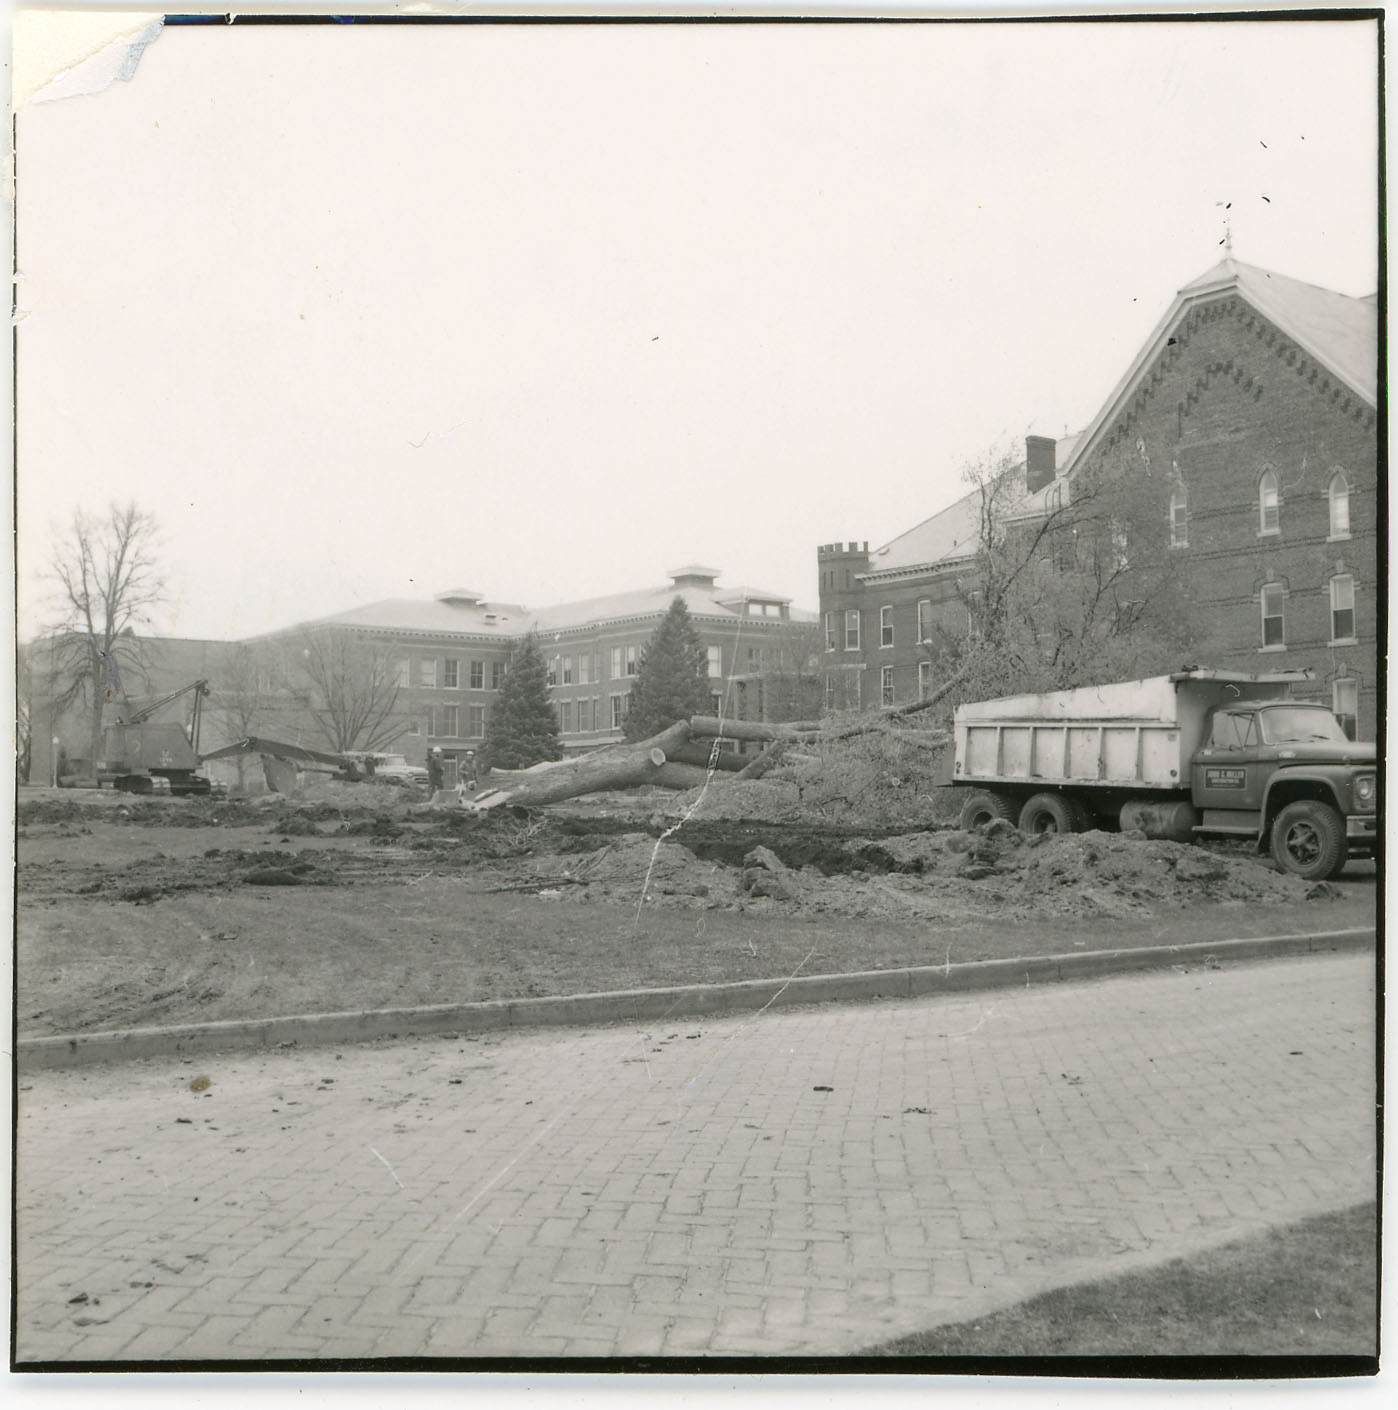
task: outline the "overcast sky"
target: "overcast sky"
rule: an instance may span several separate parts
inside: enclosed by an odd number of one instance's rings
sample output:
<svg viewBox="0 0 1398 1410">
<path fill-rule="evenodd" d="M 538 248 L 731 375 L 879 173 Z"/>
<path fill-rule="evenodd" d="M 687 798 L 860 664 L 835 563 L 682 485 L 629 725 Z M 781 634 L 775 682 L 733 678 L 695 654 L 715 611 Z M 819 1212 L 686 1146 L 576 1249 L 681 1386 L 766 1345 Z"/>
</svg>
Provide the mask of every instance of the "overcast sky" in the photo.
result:
<svg viewBox="0 0 1398 1410">
<path fill-rule="evenodd" d="M 28 104 L 18 117 L 18 451 L 21 636 L 42 622 L 38 579 L 56 526 L 80 506 L 132 499 L 158 515 L 171 598 L 156 627 L 182 636 L 245 636 L 389 596 L 428 597 L 457 585 L 531 606 L 665 582 L 666 569 L 695 560 L 816 607 L 816 545 L 838 539 L 887 540 L 958 497 L 964 465 L 1031 432 L 1058 436 L 1089 421 L 1182 285 L 1220 260 L 1227 200 L 1236 258 L 1355 295 L 1377 287 L 1376 32 L 1372 21 L 1125 24 L 165 27 L 130 77 L 92 95 Z"/>
</svg>

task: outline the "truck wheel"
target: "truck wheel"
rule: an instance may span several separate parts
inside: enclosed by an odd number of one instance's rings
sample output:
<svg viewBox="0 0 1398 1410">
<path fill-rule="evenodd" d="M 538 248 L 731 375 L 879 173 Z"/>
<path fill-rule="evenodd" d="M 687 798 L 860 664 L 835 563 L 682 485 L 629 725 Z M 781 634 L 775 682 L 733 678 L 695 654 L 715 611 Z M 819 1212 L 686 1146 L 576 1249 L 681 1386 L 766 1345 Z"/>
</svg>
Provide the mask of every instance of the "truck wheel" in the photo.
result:
<svg viewBox="0 0 1398 1410">
<path fill-rule="evenodd" d="M 1312 800 L 1301 800 L 1288 805 L 1277 816 L 1271 831 L 1271 851 L 1279 868 L 1308 880 L 1322 880 L 1338 875 L 1346 863 L 1348 847 L 1343 821 L 1333 808 L 1326 804 Z"/>
<path fill-rule="evenodd" d="M 1058 794 L 1046 792 L 1034 795 L 1025 803 L 1019 817 L 1018 826 L 1021 832 L 1032 834 L 1065 834 L 1085 830 L 1086 812 L 1072 799 Z"/>
<path fill-rule="evenodd" d="M 970 794 L 963 806 L 959 822 L 961 828 L 968 831 L 997 819 L 1014 822 L 1014 805 L 1009 799 L 995 792 L 980 790 Z"/>
</svg>

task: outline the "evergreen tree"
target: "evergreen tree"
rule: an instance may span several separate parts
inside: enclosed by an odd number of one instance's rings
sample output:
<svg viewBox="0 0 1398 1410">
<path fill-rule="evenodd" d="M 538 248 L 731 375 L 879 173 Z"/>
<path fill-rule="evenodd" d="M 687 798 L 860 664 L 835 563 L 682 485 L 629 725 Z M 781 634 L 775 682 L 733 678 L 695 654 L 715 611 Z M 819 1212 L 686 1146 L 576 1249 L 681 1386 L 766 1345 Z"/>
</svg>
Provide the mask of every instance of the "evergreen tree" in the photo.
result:
<svg viewBox="0 0 1398 1410">
<path fill-rule="evenodd" d="M 548 692 L 546 665 L 534 637 L 530 632 L 514 652 L 489 718 L 482 751 L 487 767 L 525 768 L 537 763 L 561 758 L 555 709 Z"/>
<path fill-rule="evenodd" d="M 709 702 L 707 655 L 683 598 L 676 596 L 643 652 L 624 727 L 625 738 L 633 741 L 647 738 L 680 721 L 707 710 Z"/>
</svg>

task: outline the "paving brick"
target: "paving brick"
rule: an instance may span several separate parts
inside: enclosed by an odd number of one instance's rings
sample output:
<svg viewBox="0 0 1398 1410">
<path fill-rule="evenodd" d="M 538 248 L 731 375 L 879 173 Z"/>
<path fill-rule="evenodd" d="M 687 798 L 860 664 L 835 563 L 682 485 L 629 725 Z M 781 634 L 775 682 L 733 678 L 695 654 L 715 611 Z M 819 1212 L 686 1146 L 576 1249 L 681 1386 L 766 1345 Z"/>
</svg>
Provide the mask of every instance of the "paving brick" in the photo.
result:
<svg viewBox="0 0 1398 1410">
<path fill-rule="evenodd" d="M 26 1075 L 18 1111 L 17 1354 L 23 1359 L 441 1355 L 841 1354 L 910 1328 L 982 1313 L 1052 1285 L 1217 1244 L 1244 1232 L 1373 1197 L 1374 1050 L 1371 1018 L 1373 957 L 1321 956 L 1188 976 L 1154 974 L 1004 992 L 704 1020 L 702 1043 L 651 1055 L 646 1068 L 623 1061 L 665 1034 L 625 1028 L 500 1034 L 490 1045 L 489 1095 L 466 1124 L 456 1113 L 461 1042 L 427 1039 L 346 1049 L 335 1067 L 335 1102 L 296 1097 L 320 1078 L 324 1055 L 283 1051 L 221 1060 L 219 1133 L 170 1126 L 170 1086 L 155 1064 Z M 121 1320 L 80 1329 L 66 1299 L 85 1289 Z M 145 1163 L 116 1158 L 138 1132 Z"/>
</svg>

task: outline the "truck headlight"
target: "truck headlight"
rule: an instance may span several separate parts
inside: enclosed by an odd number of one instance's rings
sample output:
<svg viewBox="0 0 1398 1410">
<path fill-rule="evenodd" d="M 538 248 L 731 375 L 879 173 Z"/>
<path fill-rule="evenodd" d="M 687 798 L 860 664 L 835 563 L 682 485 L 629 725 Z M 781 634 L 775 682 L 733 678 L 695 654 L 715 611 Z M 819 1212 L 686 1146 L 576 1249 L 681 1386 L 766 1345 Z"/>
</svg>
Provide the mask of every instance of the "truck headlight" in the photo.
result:
<svg viewBox="0 0 1398 1410">
<path fill-rule="evenodd" d="M 1377 789 L 1377 782 L 1376 775 L 1360 775 L 1354 782 L 1354 798 L 1357 809 L 1372 810 L 1376 807 Z"/>
</svg>

